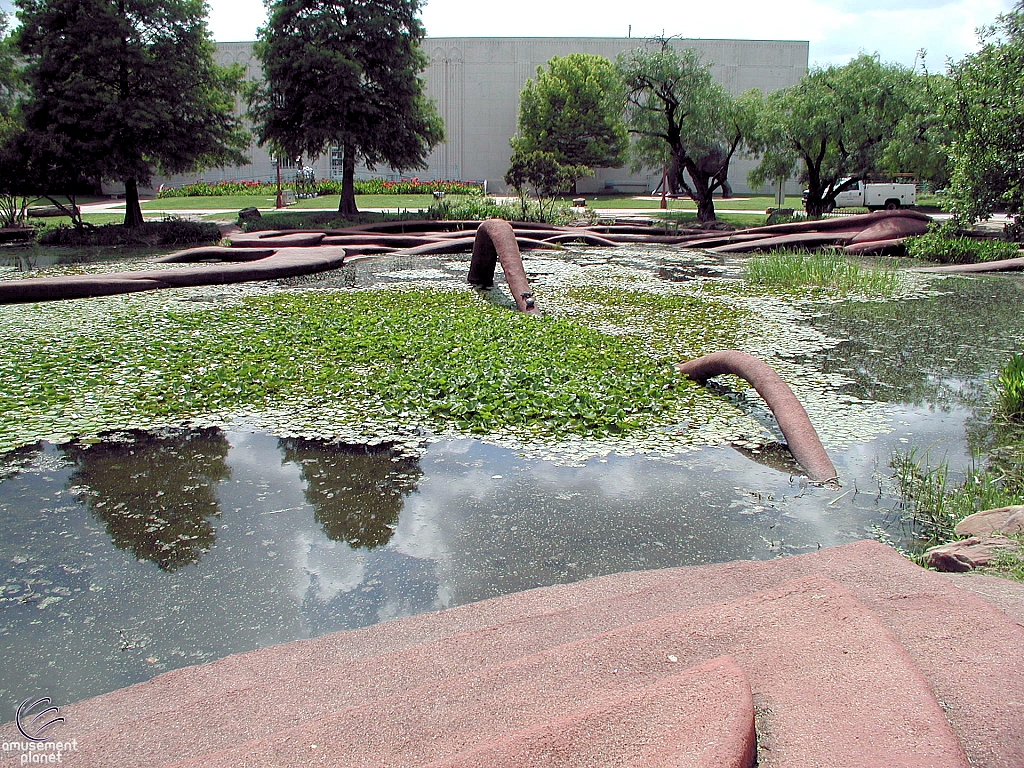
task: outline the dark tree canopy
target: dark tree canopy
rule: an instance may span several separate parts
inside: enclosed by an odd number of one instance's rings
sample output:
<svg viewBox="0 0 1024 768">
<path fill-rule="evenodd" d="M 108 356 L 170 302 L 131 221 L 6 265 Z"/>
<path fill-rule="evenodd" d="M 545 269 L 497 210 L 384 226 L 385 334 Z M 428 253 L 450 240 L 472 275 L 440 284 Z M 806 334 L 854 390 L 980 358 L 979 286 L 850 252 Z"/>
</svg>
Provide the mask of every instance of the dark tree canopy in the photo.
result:
<svg viewBox="0 0 1024 768">
<path fill-rule="evenodd" d="M 142 222 L 137 186 L 150 183 L 154 170 L 168 175 L 222 164 L 246 162 L 241 152 L 249 142 L 234 112 L 234 95 L 240 85 L 240 70 L 220 68 L 213 63 L 214 48 L 206 26 L 203 0 L 18 0 L 19 15 L 18 47 L 24 58 L 28 97 L 24 107 L 24 130 L 33 137 L 26 144 L 47 157 L 36 161 L 40 166 L 77 167 L 80 175 L 98 180 L 119 180 L 125 183 L 127 200 L 125 225 L 134 226 Z"/>
<path fill-rule="evenodd" d="M 813 69 L 800 83 L 771 94 L 765 99 L 755 143 L 762 162 L 748 175 L 751 187 L 798 172 L 808 188 L 807 211 L 812 215 L 820 215 L 842 190 L 869 176 L 917 170 L 930 162 L 927 157 L 932 136 L 929 123 L 935 108 L 926 78 L 901 65 L 881 63 L 877 56 L 862 55 L 844 65 Z M 918 167 L 899 166 L 904 162 Z"/>
<path fill-rule="evenodd" d="M 755 100 L 752 96 L 744 96 L 741 101 L 734 100 L 712 77 L 708 65 L 691 49 L 677 50 L 669 39 L 655 39 L 647 46 L 620 55 L 617 63 L 626 87 L 626 123 L 633 140 L 634 169 L 667 167 L 672 188 L 685 191 L 697 204 L 699 222 L 715 220 L 713 194 L 721 188 L 728 193 L 727 175 L 731 159 L 743 146 Z"/>
<path fill-rule="evenodd" d="M 951 135 L 951 194 L 954 210 L 958 217 L 968 221 L 985 218 L 1000 207 L 1019 217 L 1024 211 L 1024 54 L 1024 3 L 1018 3 L 1010 13 L 1000 16 L 994 25 L 980 31 L 981 49 L 949 67 L 950 89 L 944 113 Z"/>
<path fill-rule="evenodd" d="M 538 67 L 536 80 L 528 80 L 520 94 L 518 133 L 511 143 L 515 152 L 525 154 L 537 151 L 551 153 L 559 163 L 565 166 L 584 166 L 591 168 L 621 166 L 627 160 L 628 136 L 622 117 L 624 95 L 621 81 L 612 63 L 598 55 L 576 53 L 561 57 L 551 57 L 546 68 Z"/>
<path fill-rule="evenodd" d="M 73 443 L 60 449 L 74 467 L 66 486 L 76 489 L 82 502 L 104 525 L 116 548 L 129 551 L 137 559 L 151 561 L 164 571 L 171 571 L 197 563 L 214 545 L 216 537 L 216 519 L 220 514 L 216 485 L 230 476 L 226 458 L 230 445 L 222 432 L 215 428 L 176 431 L 164 434 L 134 433 L 128 442 L 104 442 L 91 446 Z"/>
<path fill-rule="evenodd" d="M 263 65 L 264 81 L 253 88 L 249 106 L 261 145 L 267 144 L 280 156 L 318 156 L 335 146 L 343 153 L 343 190 L 339 208 L 342 213 L 355 213 L 354 168 L 359 160 L 371 168 L 383 163 L 400 172 L 424 167 L 428 154 L 443 138 L 443 124 L 432 103 L 426 98 L 421 74 L 428 61 L 418 45 L 426 33 L 417 16 L 420 0 L 282 0 L 268 3 L 269 21 L 260 31 L 255 50 Z"/>
</svg>

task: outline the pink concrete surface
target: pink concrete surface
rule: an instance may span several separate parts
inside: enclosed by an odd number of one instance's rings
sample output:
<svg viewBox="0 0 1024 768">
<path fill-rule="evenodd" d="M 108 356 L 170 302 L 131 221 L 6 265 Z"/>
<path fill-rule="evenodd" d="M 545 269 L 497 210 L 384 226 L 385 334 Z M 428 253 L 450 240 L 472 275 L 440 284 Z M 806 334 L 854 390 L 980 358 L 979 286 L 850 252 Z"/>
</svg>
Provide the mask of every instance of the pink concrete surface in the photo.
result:
<svg viewBox="0 0 1024 768">
<path fill-rule="evenodd" d="M 818 574 L 846 585 L 856 596 L 857 612 L 868 609 L 906 650 L 898 666 L 914 665 L 936 694 L 964 748 L 976 767 L 1018 768 L 1024 764 L 1024 667 L 1020 652 L 1024 630 L 1018 622 L 977 597 L 953 586 L 945 576 L 922 570 L 883 545 L 861 542 L 808 555 L 765 562 L 738 562 L 707 566 L 621 574 L 525 592 L 443 611 L 234 656 L 201 666 L 172 671 L 144 683 L 62 708 L 68 719 L 68 734 L 91 746 L 83 765 L 122 765 L 117 745 L 129 742 L 148 758 L 137 765 L 162 765 L 254 739 L 271 738 L 280 727 L 302 733 L 307 724 L 348 708 L 380 706 L 422 686 L 451 687 L 465 675 L 482 675 L 484 669 L 661 617 L 705 605 L 709 616 L 717 613 L 714 605 L 768 590 L 787 580 Z M 690 659 L 675 653 L 680 663 L 698 663 L 719 654 Z M 0 727 L 0 739 L 14 738 L 13 726 Z M 844 729 L 851 720 L 849 711 L 832 724 Z"/>
<path fill-rule="evenodd" d="M 923 268 L 919 268 L 915 271 L 930 273 L 978 273 L 998 271 L 1015 271 L 1024 270 L 1024 256 L 1007 259 L 969 264 L 953 264 Z"/>
<path fill-rule="evenodd" d="M 586 768 L 603 765 L 635 765 L 647 768 L 751 768 L 757 756 L 753 702 L 749 682 L 743 670 L 728 656 L 705 663 L 634 693 L 587 706 L 534 729 L 516 733 L 456 757 L 429 764 L 428 768 L 507 768 L 511 766 L 546 768 Z"/>
<path fill-rule="evenodd" d="M 159 270 L 139 270 L 97 275 L 77 275 L 0 281 L 0 304 L 9 303 L 83 298 L 173 287 L 222 284 L 271 279 L 316 273 L 341 267 L 345 256 L 345 249 L 337 246 L 325 246 L 314 249 L 295 247 L 280 247 L 267 257 L 252 261 L 206 264 Z"/>
<path fill-rule="evenodd" d="M 411 688 L 386 698 L 344 708 L 249 742 L 173 764 L 176 768 L 301 765 L 348 766 L 424 765 L 555 720 L 564 712 L 609 694 L 636 691 L 673 675 L 676 671 L 728 653 L 745 669 L 763 715 L 759 740 L 762 766 L 783 768 L 968 767 L 967 760 L 929 687 L 891 636 L 849 591 L 822 577 L 809 577 L 742 599 L 673 614 L 516 659 L 490 658 L 492 664 L 456 678 Z M 83 750 L 71 764 L 103 765 L 102 755 Z M 413 658 L 391 659 L 378 672 L 383 679 L 395 665 L 415 663 Z"/>
</svg>

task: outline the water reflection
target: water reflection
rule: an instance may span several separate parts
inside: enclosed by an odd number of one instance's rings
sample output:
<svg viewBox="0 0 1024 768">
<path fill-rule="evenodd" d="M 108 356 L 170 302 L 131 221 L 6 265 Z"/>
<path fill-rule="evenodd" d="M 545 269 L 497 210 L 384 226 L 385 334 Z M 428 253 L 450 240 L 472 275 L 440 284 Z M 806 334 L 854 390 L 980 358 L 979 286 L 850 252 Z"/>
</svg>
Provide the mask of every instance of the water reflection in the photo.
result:
<svg viewBox="0 0 1024 768">
<path fill-rule="evenodd" d="M 62 448 L 65 458 L 75 467 L 66 485 L 104 525 L 115 546 L 133 553 L 137 559 L 152 561 L 163 571 L 172 571 L 198 562 L 201 556 L 212 548 L 216 535 L 212 519 L 220 515 L 215 486 L 229 476 L 226 458 L 230 444 L 220 429 L 178 430 L 155 433 L 126 433 L 119 438 L 92 445 L 73 443 Z"/>
<path fill-rule="evenodd" d="M 333 541 L 343 541 L 353 548 L 373 549 L 387 544 L 391 539 L 406 497 L 415 490 L 422 473 L 415 458 L 395 456 L 386 448 L 363 446 L 330 445 L 300 438 L 285 438 L 278 441 L 284 462 L 298 465 L 306 485 L 304 494 L 326 536 Z"/>
<path fill-rule="evenodd" d="M 977 378 L 1000 367 L 1021 342 L 1019 308 L 1024 301 L 1024 281 L 1003 277 L 977 278 L 953 278 L 934 284 L 940 295 L 894 302 L 848 302 L 832 305 L 812 319 L 812 323 L 831 336 L 844 339 L 842 343 L 822 353 L 824 372 L 839 372 L 855 381 L 851 394 L 861 398 L 948 409 L 957 405 L 975 405 L 986 397 L 989 389 Z"/>
</svg>

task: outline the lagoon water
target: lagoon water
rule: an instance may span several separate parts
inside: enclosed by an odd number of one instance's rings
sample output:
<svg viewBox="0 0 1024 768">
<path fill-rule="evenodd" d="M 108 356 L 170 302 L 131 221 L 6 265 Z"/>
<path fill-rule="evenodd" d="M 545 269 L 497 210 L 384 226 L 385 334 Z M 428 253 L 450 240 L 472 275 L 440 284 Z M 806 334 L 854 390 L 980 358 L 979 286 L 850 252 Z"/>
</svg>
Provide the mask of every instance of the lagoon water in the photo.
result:
<svg viewBox="0 0 1024 768">
<path fill-rule="evenodd" d="M 473 438 L 425 436 L 419 451 L 316 440 L 229 425 L 112 432 L 95 444 L 37 442 L 0 457 L 0 659 L 0 719 L 9 720 L 24 697 L 47 694 L 59 705 L 149 678 L 164 671 L 243 651 L 537 587 L 621 571 L 784 556 L 876 536 L 908 543 L 914 534 L 903 523 L 888 466 L 892 452 L 914 446 L 961 468 L 984 437 L 989 379 L 1011 352 L 1024 346 L 1024 324 L 1019 313 L 1024 286 L 1018 277 L 943 280 L 930 295 L 898 302 L 827 304 L 806 312 L 800 323 L 834 342 L 812 351 L 803 363 L 846 383 L 823 399 L 871 404 L 872 426 L 861 439 L 825 439 L 843 481 L 841 489 L 811 485 L 769 449 L 697 446 L 665 454 L 627 449 L 577 457 L 574 461 Z M 661 278 L 679 279 L 678 264 Z"/>
</svg>

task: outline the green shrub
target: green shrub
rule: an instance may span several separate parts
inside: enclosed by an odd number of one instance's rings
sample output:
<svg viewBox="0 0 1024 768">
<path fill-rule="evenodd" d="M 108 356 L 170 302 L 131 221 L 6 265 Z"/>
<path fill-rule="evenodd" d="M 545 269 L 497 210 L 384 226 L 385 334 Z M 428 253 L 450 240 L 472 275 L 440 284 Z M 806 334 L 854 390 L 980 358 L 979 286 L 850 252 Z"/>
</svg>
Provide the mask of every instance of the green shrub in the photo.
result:
<svg viewBox="0 0 1024 768">
<path fill-rule="evenodd" d="M 313 212 L 290 211 L 267 213 L 256 219 L 250 219 L 240 223 L 241 228 L 246 232 L 273 230 L 330 229 L 338 229 L 361 224 L 375 223 L 390 219 L 412 219 L 423 218 L 422 214 L 383 215 L 379 213 L 370 212 L 353 215 L 343 215 L 337 212 Z"/>
<path fill-rule="evenodd" d="M 977 239 L 958 234 L 943 227 L 934 229 L 923 235 L 907 238 L 905 245 L 909 256 L 945 264 L 965 264 L 1006 259 L 1018 255 L 1018 245 L 994 239 Z"/>
<path fill-rule="evenodd" d="M 529 200 L 523 202 L 499 202 L 490 197 L 475 198 L 454 200 L 442 199 L 434 203 L 427 211 L 427 218 L 439 220 L 484 220 L 490 218 L 499 218 L 511 221 L 536 222 L 560 225 L 566 224 L 579 217 L 568 204 L 557 204 L 543 211 L 537 201 Z"/>
<path fill-rule="evenodd" d="M 1024 354 L 1014 354 L 1001 370 L 994 384 L 1000 410 L 1007 418 L 1015 420 L 1024 420 Z"/>
<path fill-rule="evenodd" d="M 162 221 L 146 222 L 138 228 L 127 228 L 120 224 L 110 224 L 78 230 L 67 226 L 61 226 L 45 230 L 39 237 L 39 244 L 47 245 L 81 247 L 86 246 L 157 245 L 177 245 L 210 243 L 220 241 L 220 231 L 216 224 L 208 222 L 196 222 L 173 218 Z"/>
</svg>

